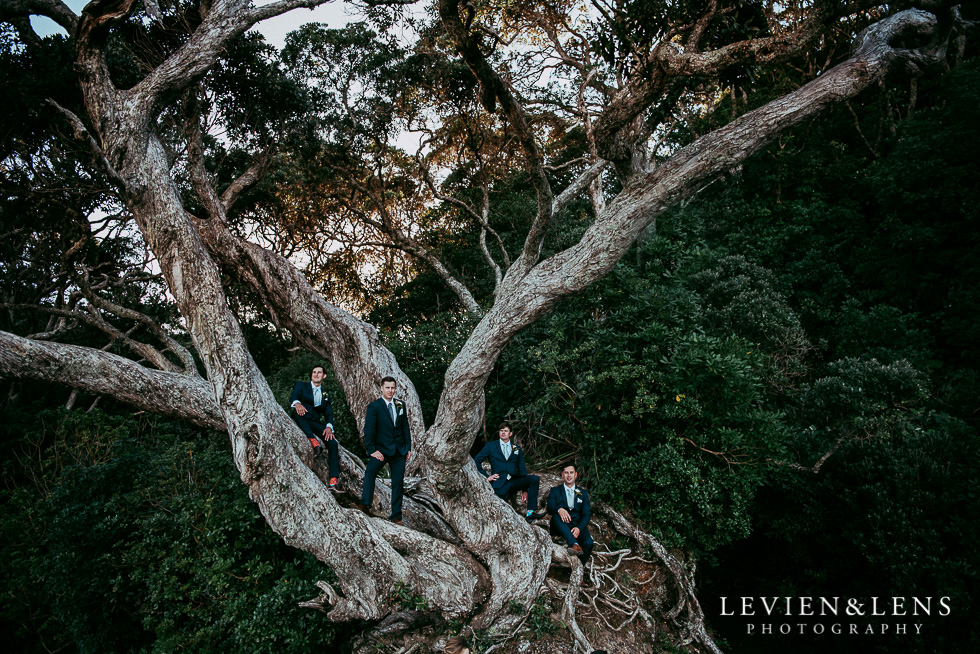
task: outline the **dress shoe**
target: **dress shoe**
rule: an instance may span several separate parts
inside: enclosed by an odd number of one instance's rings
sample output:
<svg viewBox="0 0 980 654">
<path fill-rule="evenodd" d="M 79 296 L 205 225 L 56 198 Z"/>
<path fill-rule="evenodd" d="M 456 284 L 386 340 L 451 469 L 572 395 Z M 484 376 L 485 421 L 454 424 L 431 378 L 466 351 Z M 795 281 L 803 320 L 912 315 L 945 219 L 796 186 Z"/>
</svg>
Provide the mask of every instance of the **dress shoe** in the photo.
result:
<svg viewBox="0 0 980 654">
<path fill-rule="evenodd" d="M 392 517 L 391 522 L 397 525 L 403 525 L 403 520 L 400 518 L 393 518 Z"/>
<path fill-rule="evenodd" d="M 527 512 L 525 518 L 527 522 L 531 522 L 543 518 L 546 514 L 542 512 Z"/>
<path fill-rule="evenodd" d="M 577 544 L 567 547 L 568 554 L 580 555 L 583 553 L 583 549 L 580 545 Z"/>
<path fill-rule="evenodd" d="M 361 511 L 366 515 L 371 516 L 370 507 L 367 506 L 359 502 L 355 502 L 353 507 Z"/>
</svg>

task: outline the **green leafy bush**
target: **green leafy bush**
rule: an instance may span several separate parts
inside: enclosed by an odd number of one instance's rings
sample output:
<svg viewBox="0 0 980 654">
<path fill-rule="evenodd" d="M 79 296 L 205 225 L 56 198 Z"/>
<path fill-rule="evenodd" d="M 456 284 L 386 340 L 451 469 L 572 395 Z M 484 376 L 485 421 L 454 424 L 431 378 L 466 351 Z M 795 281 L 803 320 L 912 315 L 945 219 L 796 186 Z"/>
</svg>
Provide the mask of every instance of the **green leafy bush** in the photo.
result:
<svg viewBox="0 0 980 654">
<path fill-rule="evenodd" d="M 331 573 L 312 557 L 288 547 L 269 529 L 238 478 L 225 435 L 198 433 L 166 422 L 99 412 L 42 411 L 28 422 L 22 414 L 7 410 L 7 426 L 26 427 L 13 446 L 20 458 L 8 460 L 4 472 L 8 488 L 3 493 L 2 533 L 8 555 L 3 557 L 4 617 L 23 652 L 57 648 L 81 652 L 306 652 L 331 645 L 339 629 L 320 615 L 297 604 L 318 594 L 314 582 Z"/>
</svg>

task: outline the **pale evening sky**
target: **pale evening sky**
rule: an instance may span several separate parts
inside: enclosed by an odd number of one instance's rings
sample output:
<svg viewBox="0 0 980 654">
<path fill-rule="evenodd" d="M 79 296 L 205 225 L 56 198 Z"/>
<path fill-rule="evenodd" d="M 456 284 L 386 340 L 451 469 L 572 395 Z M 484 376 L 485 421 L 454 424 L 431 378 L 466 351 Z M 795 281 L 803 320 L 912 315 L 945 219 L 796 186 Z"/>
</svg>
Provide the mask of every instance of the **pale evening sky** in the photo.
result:
<svg viewBox="0 0 980 654">
<path fill-rule="evenodd" d="M 312 10 L 306 9 L 295 9 L 285 14 L 259 23 L 257 29 L 266 37 L 266 41 L 278 48 L 282 47 L 287 33 L 308 22 L 322 22 L 333 28 L 340 28 L 351 22 L 359 21 L 360 15 L 355 8 L 347 3 L 336 1 L 318 7 Z M 65 32 L 47 17 L 32 16 L 31 21 L 36 32 L 43 36 L 57 32 Z M 84 0 L 63 0 L 76 14 L 80 14 L 82 8 L 88 3 Z"/>
</svg>

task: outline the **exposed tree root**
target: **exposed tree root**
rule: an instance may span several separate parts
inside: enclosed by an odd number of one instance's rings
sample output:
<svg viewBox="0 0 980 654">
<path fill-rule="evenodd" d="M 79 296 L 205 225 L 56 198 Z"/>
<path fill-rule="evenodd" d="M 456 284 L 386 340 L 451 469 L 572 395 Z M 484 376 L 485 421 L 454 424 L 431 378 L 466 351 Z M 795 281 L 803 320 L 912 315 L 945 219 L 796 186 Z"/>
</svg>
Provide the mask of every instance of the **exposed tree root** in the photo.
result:
<svg viewBox="0 0 980 654">
<path fill-rule="evenodd" d="M 580 651 L 586 654 L 590 654 L 593 650 L 591 643 L 579 626 L 576 620 L 576 606 L 585 568 L 576 556 L 569 556 L 571 568 L 571 577 L 567 586 L 561 613 L 562 618 L 571 633 L 575 643 L 576 651 Z"/>
<path fill-rule="evenodd" d="M 610 507 L 603 505 L 595 505 L 594 510 L 607 519 L 611 527 L 621 534 L 634 539 L 637 543 L 649 547 L 657 558 L 661 561 L 672 576 L 679 595 L 678 603 L 664 615 L 671 620 L 687 634 L 691 640 L 714 654 L 723 654 L 707 632 L 704 620 L 704 614 L 694 592 L 694 582 L 691 575 L 684 568 L 680 561 L 669 552 L 656 538 L 632 524 L 621 514 Z M 615 601 L 608 595 L 601 600 L 611 607 Z M 620 602 L 621 608 L 625 609 L 630 604 Z M 679 619 L 680 614 L 686 610 L 685 619 Z"/>
</svg>

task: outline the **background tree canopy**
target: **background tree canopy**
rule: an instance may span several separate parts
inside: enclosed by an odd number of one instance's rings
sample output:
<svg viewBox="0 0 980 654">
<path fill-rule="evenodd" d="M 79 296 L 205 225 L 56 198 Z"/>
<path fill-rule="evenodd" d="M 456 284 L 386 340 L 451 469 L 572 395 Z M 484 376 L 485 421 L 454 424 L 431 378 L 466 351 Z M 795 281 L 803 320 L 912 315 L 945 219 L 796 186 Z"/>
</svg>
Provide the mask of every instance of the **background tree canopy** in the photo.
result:
<svg viewBox="0 0 980 654">
<path fill-rule="evenodd" d="M 979 644 L 970 620 L 977 591 L 977 424 L 980 408 L 978 173 L 980 81 L 970 8 L 920 2 L 942 19 L 931 23 L 902 3 L 610 2 L 584 14 L 569 2 L 443 2 L 411 16 L 381 3 L 344 30 L 306 24 L 278 52 L 248 27 L 271 11 L 240 3 L 91 4 L 80 19 L 56 2 L 1 2 L 2 83 L 0 297 L 3 623 L 14 647 L 31 652 L 310 651 L 314 648 L 431 647 L 446 635 L 463 632 L 480 652 L 512 633 L 547 648 L 625 643 L 579 600 L 579 619 L 541 589 L 550 582 L 576 601 L 576 568 L 483 488 L 467 458 L 510 419 L 534 469 L 550 475 L 574 459 L 595 502 L 630 519 L 668 554 L 611 528 L 603 544 L 660 560 L 655 591 L 633 593 L 633 645 L 647 651 L 973 651 Z M 363 516 L 322 490 L 322 474 L 282 411 L 293 383 L 327 361 L 348 489 L 360 490 L 358 422 L 381 374 L 396 374 L 411 408 L 420 482 L 403 530 Z M 951 615 L 924 617 L 920 634 L 748 636 L 750 618 L 722 616 L 720 597 L 949 597 Z M 54 16 L 72 36 L 36 37 L 23 12 Z M 852 44 L 903 18 L 915 23 L 882 37 L 884 58 Z M 828 80 L 849 66 L 874 70 L 839 95 Z M 597 596 L 617 597 L 601 584 L 616 559 L 599 557 L 591 576 Z M 801 117 L 777 125 L 767 110 L 789 101 Z M 625 566 L 617 579 L 631 591 L 642 587 L 641 570 Z M 390 36 L 398 21 L 409 20 L 418 38 L 410 44 Z M 329 614 L 298 608 L 327 585 L 319 603 Z"/>
<path fill-rule="evenodd" d="M 712 185 L 647 236 L 606 279 L 521 334 L 507 350 L 487 386 L 488 414 L 515 420 L 531 454 L 543 467 L 554 466 L 575 451 L 594 494 L 632 510 L 663 541 L 697 555 L 703 596 L 732 651 L 825 651 L 829 640 L 806 635 L 746 639 L 746 618 L 722 618 L 720 597 L 764 596 L 857 597 L 951 597 L 952 616 L 928 621 L 921 637 L 872 636 L 830 641 L 836 651 L 960 651 L 976 640 L 969 616 L 977 593 L 978 500 L 972 489 L 977 473 L 978 362 L 975 341 L 980 274 L 976 223 L 980 102 L 980 69 L 973 61 L 921 90 L 913 114 L 892 128 L 887 125 L 898 88 L 887 88 L 828 114 L 748 161 L 738 174 Z M 373 313 L 375 324 L 389 324 L 407 373 L 439 383 L 442 370 L 437 368 L 447 317 L 416 322 L 434 303 L 431 286 L 416 277 L 394 308 L 389 304 Z M 421 299 L 419 311 L 410 310 L 412 295 Z M 871 149 L 868 132 L 883 134 Z"/>
</svg>

